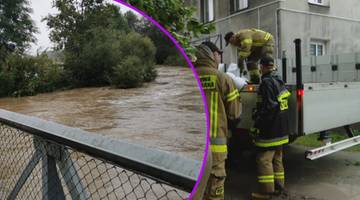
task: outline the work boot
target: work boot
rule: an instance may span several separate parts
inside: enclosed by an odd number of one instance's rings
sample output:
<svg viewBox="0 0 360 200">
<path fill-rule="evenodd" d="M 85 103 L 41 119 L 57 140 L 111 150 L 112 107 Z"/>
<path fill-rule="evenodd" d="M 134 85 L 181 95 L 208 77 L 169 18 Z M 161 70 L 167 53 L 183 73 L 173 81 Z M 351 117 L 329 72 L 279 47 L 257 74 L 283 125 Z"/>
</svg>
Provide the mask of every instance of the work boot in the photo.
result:
<svg viewBox="0 0 360 200">
<path fill-rule="evenodd" d="M 253 192 L 252 194 L 251 192 L 251 200 L 270 200 L 272 199 L 272 195 L 261 193 L 257 192 Z"/>
</svg>

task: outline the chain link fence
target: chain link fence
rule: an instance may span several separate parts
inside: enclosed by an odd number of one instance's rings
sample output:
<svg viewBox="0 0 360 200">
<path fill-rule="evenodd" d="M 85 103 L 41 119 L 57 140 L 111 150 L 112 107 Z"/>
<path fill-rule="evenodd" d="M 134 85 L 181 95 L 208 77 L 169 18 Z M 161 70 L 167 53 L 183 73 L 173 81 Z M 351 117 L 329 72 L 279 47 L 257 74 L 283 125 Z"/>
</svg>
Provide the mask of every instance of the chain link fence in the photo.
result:
<svg viewBox="0 0 360 200">
<path fill-rule="evenodd" d="M 0 110 L 0 199 L 100 199 L 127 199 L 131 200 L 142 199 L 155 199 L 169 200 L 186 199 L 191 191 L 192 185 L 183 185 L 179 180 L 188 176 L 181 176 L 179 172 L 166 175 L 169 171 L 162 168 L 163 166 L 146 165 L 146 161 L 142 161 L 143 166 L 139 167 L 134 164 L 125 164 L 129 166 L 122 166 L 122 163 L 112 155 L 99 156 L 103 153 L 96 153 L 93 156 L 91 148 L 97 149 L 93 145 L 101 139 L 96 138 L 94 143 L 87 146 L 80 145 L 69 142 L 70 145 L 63 144 L 63 142 L 59 142 L 57 136 L 49 134 L 51 137 L 44 137 L 40 136 L 48 133 L 42 129 L 40 134 L 33 134 L 31 130 L 36 133 L 39 129 L 29 126 L 22 128 L 24 124 L 19 125 L 13 122 L 7 124 L 8 120 L 2 121 Z M 164 180 L 164 177 L 156 177 L 156 175 L 161 173 L 170 178 L 174 176 L 176 180 Z M 193 177 L 189 183 L 195 184 L 196 177 Z M 159 158 L 167 157 L 170 154 L 163 154 Z M 199 165 L 195 162 L 194 169 L 196 171 Z M 39 124 L 43 125 L 47 122 L 41 120 Z M 152 173 L 160 169 L 160 173 Z M 127 157 L 126 163 L 131 163 Z M 67 132 L 63 130 L 58 130 L 61 132 Z M 15 117 L 19 117 L 17 113 Z M 107 158 L 115 158 L 112 160 Z"/>
</svg>

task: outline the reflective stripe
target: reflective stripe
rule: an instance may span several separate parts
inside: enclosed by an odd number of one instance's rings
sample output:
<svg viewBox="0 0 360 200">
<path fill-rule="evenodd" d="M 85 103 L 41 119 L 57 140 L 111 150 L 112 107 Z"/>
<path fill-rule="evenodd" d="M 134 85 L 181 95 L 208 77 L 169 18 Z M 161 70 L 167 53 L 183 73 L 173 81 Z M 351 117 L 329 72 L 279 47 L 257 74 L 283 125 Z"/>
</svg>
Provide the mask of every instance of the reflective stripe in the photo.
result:
<svg viewBox="0 0 360 200">
<path fill-rule="evenodd" d="M 211 152 L 218 153 L 226 153 L 227 151 L 227 145 L 210 145 Z"/>
<path fill-rule="evenodd" d="M 270 39 L 271 35 L 270 33 L 266 33 L 264 39 L 266 41 L 268 41 Z"/>
<path fill-rule="evenodd" d="M 236 94 L 237 93 L 238 93 L 237 89 L 235 89 L 227 95 L 227 98 L 229 98 Z"/>
<path fill-rule="evenodd" d="M 241 41 L 241 43 L 242 47 L 244 45 L 251 45 L 253 42 L 254 41 L 250 38 L 248 38 Z"/>
<path fill-rule="evenodd" d="M 257 139 L 257 141 L 263 143 L 267 143 L 279 141 L 285 139 L 289 138 L 287 137 L 289 136 L 282 136 L 284 137 L 280 137 L 271 139 L 260 139 L 262 138 Z"/>
<path fill-rule="evenodd" d="M 211 127 L 210 132 L 210 137 L 212 138 L 216 138 L 218 130 L 218 112 L 218 92 L 211 92 L 211 103 L 210 120 Z"/>
<path fill-rule="evenodd" d="M 218 96 L 219 98 L 218 92 L 215 92 L 215 118 L 214 116 L 215 122 L 214 137 L 217 137 L 218 129 Z"/>
<path fill-rule="evenodd" d="M 259 179 L 273 179 L 274 177 L 274 175 L 268 175 L 264 176 L 258 176 Z"/>
<path fill-rule="evenodd" d="M 210 143 L 213 145 L 226 145 L 227 143 L 227 139 L 224 137 L 220 137 L 216 138 L 210 138 Z"/>
<path fill-rule="evenodd" d="M 284 110 L 288 109 L 288 97 L 292 94 L 288 91 L 286 90 L 282 92 L 282 94 L 281 92 L 277 98 L 278 101 L 280 105 L 280 110 Z"/>
<path fill-rule="evenodd" d="M 288 137 L 287 139 L 279 140 L 275 142 L 271 142 L 257 141 L 255 143 L 256 146 L 261 147 L 270 147 L 279 146 L 285 144 L 289 142 L 289 141 Z"/>
<path fill-rule="evenodd" d="M 238 97 L 240 96 L 240 95 L 237 89 L 234 90 L 234 91 L 229 94 L 228 94 L 226 98 L 227 98 L 227 102 L 233 101 L 234 100 Z"/>
<path fill-rule="evenodd" d="M 267 180 L 260 180 L 257 182 L 262 183 L 273 183 L 275 181 L 273 180 L 269 180 L 271 179 Z"/>
<path fill-rule="evenodd" d="M 275 174 L 275 179 L 285 179 L 285 173 L 283 172 L 277 172 L 273 173 Z"/>
<path fill-rule="evenodd" d="M 214 100 L 215 92 L 211 92 L 211 101 L 210 105 L 211 109 L 210 110 L 210 136 L 211 138 L 214 137 L 214 128 L 215 122 L 214 118 L 215 114 L 215 104 Z"/>
<path fill-rule="evenodd" d="M 240 51 L 239 53 L 240 57 L 246 57 L 250 55 L 252 53 L 250 52 Z"/>
</svg>

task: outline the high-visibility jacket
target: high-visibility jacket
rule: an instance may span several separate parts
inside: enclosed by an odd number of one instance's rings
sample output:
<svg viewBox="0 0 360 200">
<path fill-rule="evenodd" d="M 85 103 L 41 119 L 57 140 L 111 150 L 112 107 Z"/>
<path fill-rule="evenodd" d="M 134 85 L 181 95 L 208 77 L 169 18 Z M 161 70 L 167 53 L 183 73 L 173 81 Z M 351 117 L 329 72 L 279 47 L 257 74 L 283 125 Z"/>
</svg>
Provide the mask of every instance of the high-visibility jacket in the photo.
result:
<svg viewBox="0 0 360 200">
<path fill-rule="evenodd" d="M 269 43 L 274 43 L 273 37 L 270 33 L 257 29 L 244 29 L 239 31 L 239 32 L 235 34 L 235 44 L 239 49 L 239 59 L 243 60 L 244 59 L 248 57 L 256 47 L 262 47 L 268 44 Z"/>
<path fill-rule="evenodd" d="M 232 125 L 239 119 L 241 112 L 241 105 L 239 93 L 232 79 L 222 72 L 217 69 L 217 65 L 214 58 L 214 55 L 208 47 L 204 44 L 197 46 L 196 50 L 194 65 L 201 82 L 204 93 L 205 93 L 207 105 L 209 113 L 210 125 L 210 150 L 212 153 L 212 167 L 211 174 L 221 179 L 226 177 L 225 165 L 224 164 L 227 157 L 227 139 L 229 136 L 228 127 L 228 122 L 233 122 Z"/>
<path fill-rule="evenodd" d="M 196 66 L 196 70 L 199 76 L 206 98 L 209 113 L 210 121 L 210 140 L 211 145 L 210 148 L 213 153 L 227 153 L 227 138 L 229 137 L 228 132 L 228 121 L 235 120 L 239 118 L 241 113 L 241 107 L 240 96 L 238 91 L 232 79 L 224 73 L 219 71 L 215 67 L 207 66 Z"/>
<path fill-rule="evenodd" d="M 286 88 L 284 83 L 276 73 L 277 72 L 269 72 L 271 73 L 264 74 L 261 78 L 261 83 L 259 87 L 258 94 L 258 100 L 257 107 L 255 115 L 255 126 L 259 131 L 259 135 L 255 140 L 255 144 L 257 147 L 268 148 L 273 148 L 288 143 L 289 125 L 288 100 L 290 93 Z"/>
</svg>

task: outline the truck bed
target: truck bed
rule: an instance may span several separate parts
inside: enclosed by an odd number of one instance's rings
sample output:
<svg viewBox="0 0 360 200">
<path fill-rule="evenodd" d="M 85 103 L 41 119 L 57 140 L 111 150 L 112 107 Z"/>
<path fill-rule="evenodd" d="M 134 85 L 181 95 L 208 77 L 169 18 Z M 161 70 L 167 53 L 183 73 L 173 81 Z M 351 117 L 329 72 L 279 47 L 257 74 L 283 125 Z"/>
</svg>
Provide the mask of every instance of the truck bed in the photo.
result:
<svg viewBox="0 0 360 200">
<path fill-rule="evenodd" d="M 288 89 L 292 94 L 289 100 L 290 122 L 290 134 L 296 136 L 300 136 L 314 133 L 360 122 L 360 82 L 332 82 L 328 83 L 304 83 L 303 86 L 304 89 L 302 99 L 297 97 L 297 93 L 301 94 L 303 92 L 298 92 L 295 85 L 287 85 Z M 247 85 L 240 93 L 243 106 L 242 115 L 242 119 L 237 128 L 249 129 L 253 126 L 252 113 L 256 103 L 256 96 L 258 85 Z"/>
</svg>

